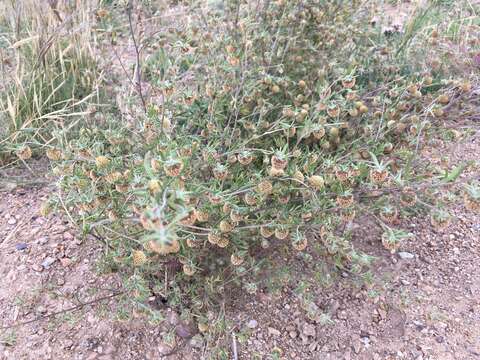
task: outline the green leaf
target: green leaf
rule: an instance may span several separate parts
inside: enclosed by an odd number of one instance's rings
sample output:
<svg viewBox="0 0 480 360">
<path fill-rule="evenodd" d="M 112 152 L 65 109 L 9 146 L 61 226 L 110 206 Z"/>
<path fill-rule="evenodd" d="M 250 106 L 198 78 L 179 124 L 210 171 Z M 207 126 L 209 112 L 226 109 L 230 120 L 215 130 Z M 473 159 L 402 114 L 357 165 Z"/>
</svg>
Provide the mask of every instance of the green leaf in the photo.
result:
<svg viewBox="0 0 480 360">
<path fill-rule="evenodd" d="M 154 172 L 151 166 L 152 153 L 149 151 L 145 154 L 144 160 L 144 164 L 145 172 L 150 178 L 154 178 L 155 176 Z"/>
<path fill-rule="evenodd" d="M 447 171 L 443 179 L 446 182 L 452 182 L 456 180 L 470 163 L 464 162 L 453 169 L 449 174 Z"/>
</svg>

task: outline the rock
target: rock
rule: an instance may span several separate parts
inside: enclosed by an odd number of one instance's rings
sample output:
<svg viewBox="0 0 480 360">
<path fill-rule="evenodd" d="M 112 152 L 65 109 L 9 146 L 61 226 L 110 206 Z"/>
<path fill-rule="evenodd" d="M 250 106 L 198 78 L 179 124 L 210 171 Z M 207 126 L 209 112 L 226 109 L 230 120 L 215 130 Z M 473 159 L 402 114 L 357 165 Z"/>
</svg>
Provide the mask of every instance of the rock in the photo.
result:
<svg viewBox="0 0 480 360">
<path fill-rule="evenodd" d="M 268 330 L 268 334 L 272 336 L 279 337 L 281 334 L 282 333 L 278 330 L 272 327 L 268 327 L 267 332 Z"/>
<path fill-rule="evenodd" d="M 157 349 L 160 354 L 160 355 L 164 355 L 172 351 L 172 347 L 171 347 L 166 344 L 160 344 Z"/>
<path fill-rule="evenodd" d="M 415 255 L 408 252 L 399 252 L 398 254 L 401 259 L 406 260 L 412 259 L 416 256 Z"/>
<path fill-rule="evenodd" d="M 14 225 L 18 222 L 17 221 L 14 217 L 10 217 L 7 222 L 9 225 Z"/>
<path fill-rule="evenodd" d="M 304 302 L 303 306 L 304 310 L 306 310 L 308 318 L 309 318 L 312 320 L 314 320 L 319 314 L 321 312 L 318 306 L 315 302 L 311 301 L 307 301 L 309 302 Z"/>
<path fill-rule="evenodd" d="M 427 264 L 432 264 L 433 262 L 431 258 L 427 257 L 422 257 L 421 260 Z"/>
<path fill-rule="evenodd" d="M 62 266 L 64 267 L 68 267 L 72 262 L 73 261 L 69 258 L 65 257 L 59 260 Z"/>
<path fill-rule="evenodd" d="M 49 241 L 47 237 L 42 237 L 38 238 L 36 242 L 41 245 L 43 245 L 47 243 Z"/>
<path fill-rule="evenodd" d="M 346 311 L 339 311 L 337 315 L 338 318 L 343 320 L 347 319 L 347 315 Z"/>
<path fill-rule="evenodd" d="M 386 319 L 387 317 L 387 311 L 381 308 L 380 307 L 377 311 L 381 319 Z"/>
<path fill-rule="evenodd" d="M 93 314 L 88 314 L 87 318 L 86 319 L 88 323 L 93 324 L 97 321 L 97 317 Z M 91 342 L 94 340 L 88 340 Z"/>
<path fill-rule="evenodd" d="M 48 269 L 56 260 L 57 259 L 50 257 L 46 257 L 48 258 L 45 258 L 41 265 L 42 265 L 43 268 Z"/>
<path fill-rule="evenodd" d="M 41 305 L 37 307 L 37 313 L 41 314 L 45 314 L 47 311 L 47 309 L 43 306 Z"/>
<path fill-rule="evenodd" d="M 332 301 L 329 307 L 328 312 L 330 316 L 334 316 L 339 308 L 340 306 L 340 302 L 339 304 L 338 300 L 333 300 L 335 301 Z"/>
<path fill-rule="evenodd" d="M 94 360 L 98 358 L 98 354 L 94 352 L 91 352 L 87 358 L 85 359 L 88 360 Z"/>
<path fill-rule="evenodd" d="M 168 311 L 166 318 L 167 321 L 170 325 L 175 326 L 179 324 L 180 320 L 179 316 L 178 315 L 175 311 L 169 310 L 171 311 Z"/>
<path fill-rule="evenodd" d="M 258 322 L 256 320 L 252 319 L 247 323 L 247 327 L 251 329 L 255 329 L 258 325 Z"/>
<path fill-rule="evenodd" d="M 360 331 L 360 337 L 363 338 L 368 338 L 370 337 L 370 333 L 366 330 L 362 329 Z"/>
<path fill-rule="evenodd" d="M 83 348 L 90 351 L 94 351 L 100 344 L 100 340 L 98 338 L 94 337 L 88 337 L 90 338 L 83 339 L 80 345 Z"/>
<path fill-rule="evenodd" d="M 17 243 L 15 246 L 16 250 L 20 251 L 26 249 L 28 245 L 25 243 Z"/>
<path fill-rule="evenodd" d="M 37 272 L 41 272 L 43 271 L 43 267 L 41 265 L 35 264 L 33 266 L 32 264 L 32 269 Z"/>
<path fill-rule="evenodd" d="M 415 349 L 412 349 L 411 352 L 412 358 L 416 360 L 424 359 L 423 358 L 423 354 L 419 351 Z"/>
<path fill-rule="evenodd" d="M 303 334 L 307 336 L 314 337 L 316 336 L 316 331 L 315 326 L 311 325 L 311 324 L 306 323 L 303 325 L 302 332 Z"/>
<path fill-rule="evenodd" d="M 434 339 L 438 342 L 436 343 L 443 343 L 444 341 L 444 337 L 442 336 L 438 336 Z"/>
<path fill-rule="evenodd" d="M 318 346 L 318 342 L 314 341 L 316 342 L 311 343 L 308 348 L 310 352 L 313 352 L 317 350 Z"/>
<path fill-rule="evenodd" d="M 297 330 L 296 329 L 296 327 L 292 324 L 288 325 L 285 327 L 285 330 L 288 332 Z"/>
<path fill-rule="evenodd" d="M 114 360 L 113 356 L 109 354 L 104 354 L 106 355 L 100 355 L 102 356 L 98 357 L 98 360 Z"/>
<path fill-rule="evenodd" d="M 72 347 L 73 345 L 73 341 L 70 339 L 68 339 L 64 341 L 63 346 L 64 348 L 68 349 Z"/>
<path fill-rule="evenodd" d="M 180 322 L 175 328 L 176 334 L 180 337 L 186 339 L 186 338 L 190 338 L 194 335 L 194 331 L 191 327 L 186 324 L 182 322 Z"/>
<path fill-rule="evenodd" d="M 368 337 L 362 337 L 360 340 L 367 349 L 370 345 L 370 338 Z"/>
<path fill-rule="evenodd" d="M 258 340 L 254 340 L 253 343 L 256 348 L 263 348 L 264 344 L 260 341 Z"/>
<path fill-rule="evenodd" d="M 290 338 L 294 339 L 297 338 L 298 335 L 297 332 L 292 330 L 292 331 L 289 332 L 289 334 Z"/>
<path fill-rule="evenodd" d="M 190 340 L 190 344 L 193 348 L 197 348 L 199 349 L 203 347 L 204 345 L 204 341 L 202 336 L 197 334 L 198 335 L 193 336 Z"/>
<path fill-rule="evenodd" d="M 104 353 L 107 354 L 115 354 L 116 350 L 115 346 L 114 346 L 110 344 L 108 345 L 106 345 Z"/>
<path fill-rule="evenodd" d="M 355 353 L 355 354 L 359 354 L 361 350 L 361 345 L 360 341 L 356 340 L 354 340 L 352 344 L 352 348 Z"/>
</svg>

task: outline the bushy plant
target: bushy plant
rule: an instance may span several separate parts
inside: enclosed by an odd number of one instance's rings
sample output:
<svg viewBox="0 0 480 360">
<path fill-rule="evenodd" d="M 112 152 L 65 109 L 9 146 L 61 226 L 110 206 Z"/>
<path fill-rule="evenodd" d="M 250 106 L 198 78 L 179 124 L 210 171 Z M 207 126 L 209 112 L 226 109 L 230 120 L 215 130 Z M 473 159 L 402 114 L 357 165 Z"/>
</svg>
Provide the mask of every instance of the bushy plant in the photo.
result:
<svg viewBox="0 0 480 360">
<path fill-rule="evenodd" d="M 145 116 L 126 123 L 108 114 L 97 127 L 82 129 L 78 137 L 68 142 L 63 140 L 46 154 L 56 162 L 54 172 L 61 177 L 61 206 L 88 231 L 94 230 L 108 238 L 118 264 L 128 267 L 132 265 L 147 277 L 158 273 L 159 264 L 182 271 L 173 271 L 175 278 L 195 278 L 199 287 L 190 295 L 196 300 L 200 289 L 216 289 L 222 275 L 243 279 L 244 289 L 255 292 L 255 276 L 250 270 L 259 260 L 258 249 L 275 249 L 288 243 L 292 253 L 306 251 L 312 242 L 319 244 L 323 255 L 348 268 L 361 271 L 366 263 L 349 241 L 348 226 L 360 214 L 376 214 L 387 230 L 383 239 L 386 247 L 394 252 L 403 233 L 389 228 L 406 208 L 413 207 L 422 193 L 415 186 L 432 176 L 420 162 L 412 166 L 416 152 L 431 129 L 436 127 L 451 99 L 468 91 L 466 83 L 441 80 L 441 69 L 415 59 L 421 66 L 415 69 L 398 61 L 397 50 L 404 45 L 401 35 L 387 36 L 371 23 L 359 2 L 305 0 L 281 1 L 229 2 L 226 9 L 219 4 L 208 10 L 192 8 L 190 21 L 165 34 L 161 43 L 166 45 L 147 62 L 147 74 L 161 95 L 159 100 L 150 102 Z M 202 308 L 204 299 L 194 303 Z"/>
</svg>

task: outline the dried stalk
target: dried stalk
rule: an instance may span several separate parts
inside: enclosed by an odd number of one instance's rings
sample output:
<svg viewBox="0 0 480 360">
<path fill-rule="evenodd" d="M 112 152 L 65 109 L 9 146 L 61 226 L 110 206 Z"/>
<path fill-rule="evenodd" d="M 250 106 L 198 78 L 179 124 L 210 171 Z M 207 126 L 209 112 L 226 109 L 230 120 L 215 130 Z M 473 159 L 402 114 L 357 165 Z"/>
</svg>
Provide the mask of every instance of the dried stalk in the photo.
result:
<svg viewBox="0 0 480 360">
<path fill-rule="evenodd" d="M 142 103 L 142 106 L 145 113 L 147 112 L 146 102 L 143 93 L 142 85 L 141 62 L 140 50 L 135 33 L 133 25 L 132 14 L 133 4 L 133 0 L 130 0 L 126 8 L 127 18 L 128 16 L 129 28 L 131 37 L 133 42 L 135 53 L 135 64 L 134 77 L 133 81 Z"/>
</svg>

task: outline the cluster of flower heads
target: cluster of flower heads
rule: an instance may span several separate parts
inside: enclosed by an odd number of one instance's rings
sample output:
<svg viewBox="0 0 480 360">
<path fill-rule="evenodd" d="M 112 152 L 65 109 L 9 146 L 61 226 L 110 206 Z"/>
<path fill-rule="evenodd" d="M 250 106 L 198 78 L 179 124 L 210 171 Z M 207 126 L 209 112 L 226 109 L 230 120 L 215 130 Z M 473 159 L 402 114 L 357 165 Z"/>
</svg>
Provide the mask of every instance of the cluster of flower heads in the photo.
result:
<svg viewBox="0 0 480 360">
<path fill-rule="evenodd" d="M 387 46 L 378 52 L 368 40 L 378 33 L 361 26 L 363 19 L 355 19 L 355 6 L 336 8 L 321 1 L 274 1 L 257 22 L 246 12 L 229 36 L 207 33 L 204 37 L 196 27 L 184 30 L 185 44 L 175 56 L 186 61 L 198 56 L 201 60 L 189 70 L 196 73 L 196 88 L 177 88 L 164 80 L 163 105 L 151 104 L 147 117 L 128 127 L 112 120 L 102 128 L 83 131 L 63 149 L 49 149 L 46 156 L 59 163 L 55 171 L 63 176 L 62 185 L 67 194 L 67 201 L 87 223 L 128 230 L 139 238 L 142 245 L 129 254 L 134 266 L 142 266 L 155 256 L 175 256 L 183 265 L 183 273 L 188 276 L 203 272 L 212 258 L 226 257 L 232 266 L 241 266 L 257 247 L 267 248 L 287 241 L 295 251 L 304 251 L 312 240 L 320 242 L 326 253 L 342 261 L 352 260 L 352 247 L 339 230 L 361 212 L 376 211 L 384 224 L 395 224 L 402 208 L 416 205 L 417 193 L 402 177 L 408 152 L 443 115 L 452 98 L 471 91 L 469 82 L 441 82 L 437 70 L 429 68 L 410 76 L 401 75 Z M 395 251 L 397 235 L 393 232 L 382 239 L 385 247 Z M 380 212 L 373 208 L 373 199 L 386 198 Z M 478 208 L 478 197 L 465 195 L 469 206 Z M 442 227 L 448 219 L 439 215 L 431 219 Z M 400 192 L 383 191 L 395 185 Z M 372 73 L 383 81 L 373 83 Z M 317 241 L 309 233 L 320 234 Z"/>
</svg>

